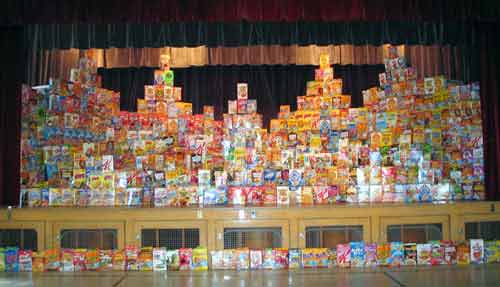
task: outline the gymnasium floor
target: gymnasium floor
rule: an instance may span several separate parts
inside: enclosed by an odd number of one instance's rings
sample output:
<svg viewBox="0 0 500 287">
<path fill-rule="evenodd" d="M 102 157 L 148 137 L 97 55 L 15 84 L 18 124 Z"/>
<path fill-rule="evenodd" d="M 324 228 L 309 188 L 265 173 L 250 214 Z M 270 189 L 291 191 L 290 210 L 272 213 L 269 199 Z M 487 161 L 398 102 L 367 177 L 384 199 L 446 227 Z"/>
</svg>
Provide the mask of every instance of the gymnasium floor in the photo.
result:
<svg viewBox="0 0 500 287">
<path fill-rule="evenodd" d="M 284 271 L 250 271 L 246 272 L 228 271 L 149 273 L 134 272 L 124 273 L 117 272 L 97 273 L 44 273 L 40 274 L 6 273 L 0 274 L 0 286 L 45 286 L 49 287 L 64 286 L 73 287 L 82 286 L 111 286 L 116 287 L 143 286 L 282 286 L 306 286 L 310 287 L 331 286 L 438 286 L 442 287 L 449 286 L 457 287 L 464 286 L 500 286 L 500 264 L 479 266 L 431 267 L 389 269 L 331 269 Z"/>
</svg>

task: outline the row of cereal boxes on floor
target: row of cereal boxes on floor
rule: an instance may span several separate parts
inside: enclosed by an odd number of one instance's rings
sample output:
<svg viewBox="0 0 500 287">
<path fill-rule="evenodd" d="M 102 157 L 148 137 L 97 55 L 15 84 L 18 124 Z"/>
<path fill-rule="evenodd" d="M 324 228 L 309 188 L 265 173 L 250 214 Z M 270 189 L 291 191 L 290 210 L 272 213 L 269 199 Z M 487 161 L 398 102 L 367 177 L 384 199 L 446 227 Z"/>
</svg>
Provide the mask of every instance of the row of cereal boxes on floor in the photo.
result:
<svg viewBox="0 0 500 287">
<path fill-rule="evenodd" d="M 15 272 L 33 272 L 56 271 L 64 272 L 87 271 L 154 271 L 177 270 L 208 270 L 210 265 L 211 270 L 226 269 L 240 270 L 257 269 L 288 269 L 311 268 L 348 267 L 371 267 L 380 266 L 384 267 L 444 265 L 456 265 L 493 263 L 500 262 L 500 241 L 484 241 L 480 239 L 472 239 L 468 241 L 455 244 L 448 241 L 432 241 L 422 244 L 394 242 L 381 244 L 358 242 L 352 242 L 344 244 L 338 244 L 336 248 L 277 248 L 255 249 L 243 248 L 219 250 L 209 252 L 203 247 L 169 250 L 162 248 L 128 246 L 123 250 L 51 249 L 41 252 L 34 252 L 11 247 L 0 250 L 0 271 Z"/>
</svg>

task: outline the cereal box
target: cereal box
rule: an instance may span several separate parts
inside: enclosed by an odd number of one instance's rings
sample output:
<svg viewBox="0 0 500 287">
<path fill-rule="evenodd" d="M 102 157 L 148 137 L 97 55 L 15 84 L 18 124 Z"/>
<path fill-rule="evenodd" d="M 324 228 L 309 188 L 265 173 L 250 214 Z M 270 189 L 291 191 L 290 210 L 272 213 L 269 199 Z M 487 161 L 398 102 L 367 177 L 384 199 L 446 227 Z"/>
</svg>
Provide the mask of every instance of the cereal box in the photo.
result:
<svg viewBox="0 0 500 287">
<path fill-rule="evenodd" d="M 431 244 L 427 243 L 423 244 L 417 244 L 417 264 L 420 265 L 431 265 L 431 256 L 432 248 Z"/>
<path fill-rule="evenodd" d="M 192 270 L 192 258 L 193 260 L 192 253 L 192 249 L 190 248 L 182 248 L 180 249 L 179 250 L 179 270 Z"/>
<path fill-rule="evenodd" d="M 112 262 L 112 267 L 114 271 L 125 271 L 126 269 L 126 255 L 124 251 L 122 250 L 115 250 L 113 251 Z"/>
<path fill-rule="evenodd" d="M 5 249 L 5 271 L 8 272 L 19 272 L 19 257 L 18 259 L 19 253 L 19 249 L 16 247 L 9 247 Z"/>
<path fill-rule="evenodd" d="M 256 269 L 261 269 L 262 267 L 263 261 L 263 257 L 262 250 L 252 250 L 254 249 L 250 250 L 250 268 L 255 270 Z"/>
<path fill-rule="evenodd" d="M 351 253 L 351 267 L 363 267 L 365 263 L 365 259 L 366 255 L 365 250 L 365 246 L 364 242 L 360 241 L 361 242 L 352 242 L 350 243 Z"/>
<path fill-rule="evenodd" d="M 73 249 L 73 263 L 74 271 L 77 272 L 86 271 L 86 256 L 87 250 L 85 249 Z"/>
<path fill-rule="evenodd" d="M 366 243 L 365 246 L 365 266 L 377 266 L 377 244 L 375 243 Z"/>
<path fill-rule="evenodd" d="M 405 243 L 404 246 L 404 265 L 409 266 L 413 266 L 417 265 L 417 244 L 413 243 Z"/>
<path fill-rule="evenodd" d="M 76 270 L 74 270 L 73 255 L 73 250 L 69 249 L 65 249 L 61 250 L 61 271 L 64 272 L 72 272 Z"/>
<path fill-rule="evenodd" d="M 388 243 L 377 244 L 377 254 L 378 266 L 388 266 L 389 262 L 389 259 L 391 255 L 391 245 Z"/>
<path fill-rule="evenodd" d="M 99 250 L 99 266 L 98 271 L 112 271 L 113 269 L 112 261 L 113 255 L 113 250 Z"/>
<path fill-rule="evenodd" d="M 206 248 L 200 247 L 198 247 L 192 250 L 192 260 L 193 270 L 208 270 L 208 252 Z"/>
<path fill-rule="evenodd" d="M 316 257 L 315 249 L 313 248 L 306 248 L 302 249 L 302 263 L 304 268 L 316 268 L 318 265 L 318 261 Z"/>
<path fill-rule="evenodd" d="M 450 265 L 454 265 L 457 264 L 457 256 L 456 247 L 452 242 L 446 241 L 448 242 L 443 242 L 444 248 L 444 264 Z"/>
<path fill-rule="evenodd" d="M 475 264 L 480 264 L 484 263 L 484 241 L 481 239 L 471 239 L 470 242 L 470 263 Z"/>
<path fill-rule="evenodd" d="M 92 250 L 87 250 L 85 260 L 86 270 L 91 271 L 97 271 L 99 267 L 100 262 L 99 251 L 95 249 L 90 249 Z"/>
<path fill-rule="evenodd" d="M 214 270 L 224 269 L 223 252 L 222 250 L 214 250 L 210 252 L 211 260 L 211 269 Z"/>
<path fill-rule="evenodd" d="M 177 250 L 167 250 L 166 253 L 167 270 L 171 270 L 174 271 L 179 270 L 180 266 L 180 262 L 179 251 Z"/>
<path fill-rule="evenodd" d="M 390 256 L 388 262 L 389 266 L 395 267 L 400 266 L 404 264 L 404 248 L 403 243 L 399 242 L 391 242 L 390 245 Z"/>
<path fill-rule="evenodd" d="M 289 269 L 297 269 L 301 268 L 301 249 L 293 248 L 288 250 L 289 256 Z"/>
<path fill-rule="evenodd" d="M 32 258 L 33 252 L 30 250 L 20 250 L 19 253 L 19 271 L 22 272 L 32 272 Z"/>
<path fill-rule="evenodd" d="M 456 245 L 457 257 L 457 264 L 460 265 L 466 265 L 470 264 L 470 248 L 468 244 L 468 242 L 460 242 Z"/>
<path fill-rule="evenodd" d="M 153 251 L 151 247 L 142 247 L 139 253 L 138 260 L 138 265 L 139 271 L 153 271 L 153 256 L 152 251 Z"/>
<path fill-rule="evenodd" d="M 274 267 L 274 253 L 272 248 L 265 248 L 263 252 L 263 259 L 262 268 L 265 269 L 273 269 Z"/>
<path fill-rule="evenodd" d="M 45 271 L 60 271 L 61 266 L 60 257 L 60 250 L 58 249 L 47 249 L 49 250 L 45 250 L 44 254 L 45 258 L 45 262 L 44 267 L 45 267 Z"/>
<path fill-rule="evenodd" d="M 340 267 L 350 267 L 351 259 L 351 248 L 350 244 L 338 244 L 336 249 L 337 251 L 337 265 Z"/>
</svg>

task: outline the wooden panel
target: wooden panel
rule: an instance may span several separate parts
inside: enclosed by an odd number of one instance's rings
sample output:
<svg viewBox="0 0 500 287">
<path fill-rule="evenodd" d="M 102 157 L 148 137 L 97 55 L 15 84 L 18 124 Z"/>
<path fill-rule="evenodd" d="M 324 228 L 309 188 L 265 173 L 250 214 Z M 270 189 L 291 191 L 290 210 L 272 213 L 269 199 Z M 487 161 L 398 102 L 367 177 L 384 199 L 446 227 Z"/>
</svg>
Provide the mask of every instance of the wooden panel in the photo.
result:
<svg viewBox="0 0 500 287">
<path fill-rule="evenodd" d="M 205 244 L 210 250 L 223 247 L 223 239 L 218 239 L 218 233 L 222 232 L 224 227 L 282 227 L 283 247 L 297 247 L 305 245 L 305 237 L 299 235 L 304 232 L 306 226 L 315 222 L 328 224 L 337 223 L 346 225 L 356 221 L 363 222 L 364 238 L 374 242 L 382 242 L 386 240 L 386 229 L 389 224 L 443 223 L 443 238 L 456 240 L 464 238 L 464 222 L 476 221 L 500 220 L 500 202 L 459 202 L 446 204 L 385 204 L 333 205 L 302 207 L 235 207 L 213 208 L 101 208 L 97 207 L 81 208 L 31 208 L 14 209 L 10 212 L 5 208 L 0 209 L 0 218 L 11 218 L 0 222 L 12 228 L 20 228 L 27 225 L 36 227 L 38 235 L 38 245 L 41 250 L 60 244 L 56 240 L 61 228 L 118 228 L 118 246 L 121 248 L 127 244 L 139 243 L 140 226 L 147 226 L 153 228 L 172 226 L 192 226 L 200 229 L 200 243 Z M 242 210 L 244 216 L 240 219 Z"/>
<path fill-rule="evenodd" d="M 48 242 L 52 244 L 49 248 L 51 247 L 60 248 L 60 234 L 62 230 L 67 229 L 117 229 L 117 245 L 119 249 L 124 248 L 125 246 L 125 222 L 115 221 L 55 221 L 51 223 L 52 228 L 52 234 L 53 238 L 48 238 L 52 240 Z"/>
<path fill-rule="evenodd" d="M 304 219 L 299 222 L 299 248 L 306 248 L 306 228 L 314 226 L 340 226 L 357 225 L 361 225 L 363 229 L 363 240 L 367 242 L 371 242 L 372 241 L 370 225 L 370 217 L 360 217 L 358 218 L 334 218 L 312 219 Z"/>
<path fill-rule="evenodd" d="M 238 228 L 261 227 L 277 227 L 281 228 L 282 247 L 289 248 L 289 241 L 290 237 L 289 230 L 289 220 L 220 220 L 216 222 L 216 231 L 214 235 L 216 236 L 216 249 L 224 249 L 224 240 L 223 236 L 225 228 Z"/>
<path fill-rule="evenodd" d="M 0 229 L 32 229 L 36 231 L 37 235 L 37 249 L 39 250 L 43 250 L 46 248 L 45 245 L 45 237 L 46 239 L 45 230 L 45 223 L 42 221 L 0 221 Z"/>
<path fill-rule="evenodd" d="M 443 240 L 450 240 L 450 223 L 449 215 L 431 216 L 425 215 L 427 216 L 410 216 L 380 217 L 380 223 L 381 237 L 385 243 L 387 240 L 387 230 L 388 226 L 392 225 L 415 224 L 442 224 L 442 234 Z"/>
<path fill-rule="evenodd" d="M 200 242 L 200 246 L 207 246 L 208 241 L 207 234 L 207 222 L 203 220 L 191 221 L 176 221 L 170 220 L 162 221 L 158 220 L 156 221 L 136 221 L 135 224 L 134 232 L 136 240 L 135 244 L 140 247 L 141 243 L 141 233 L 142 229 L 163 229 L 186 228 L 194 228 L 199 229 Z"/>
</svg>

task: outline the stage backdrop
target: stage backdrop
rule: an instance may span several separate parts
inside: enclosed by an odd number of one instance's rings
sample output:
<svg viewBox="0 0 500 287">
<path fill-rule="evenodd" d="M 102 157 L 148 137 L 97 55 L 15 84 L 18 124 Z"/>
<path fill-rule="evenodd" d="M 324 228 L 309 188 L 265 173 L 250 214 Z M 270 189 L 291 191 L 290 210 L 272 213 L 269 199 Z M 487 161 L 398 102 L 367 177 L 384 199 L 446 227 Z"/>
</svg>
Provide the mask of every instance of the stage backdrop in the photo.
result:
<svg viewBox="0 0 500 287">
<path fill-rule="evenodd" d="M 269 119 L 277 116 L 280 105 L 290 104 L 294 111 L 296 107 L 296 97 L 305 95 L 306 87 L 306 82 L 314 79 L 314 70 L 318 67 L 310 65 L 260 65 L 256 66 L 248 65 L 232 65 L 230 66 L 211 66 L 180 68 L 173 69 L 175 85 L 182 87 L 183 101 L 193 102 L 193 112 L 202 113 L 203 105 L 211 105 L 215 107 L 215 112 L 218 119 L 222 119 L 222 113 L 226 113 L 228 100 L 236 100 L 236 84 L 241 81 L 249 84 L 249 98 L 257 100 L 259 113 L 263 114 L 264 124 L 268 128 Z M 137 98 L 144 98 L 144 85 L 149 85 L 153 83 L 153 75 L 155 68 L 148 67 L 134 68 L 127 68 L 99 69 L 98 73 L 102 78 L 103 87 L 121 92 L 121 110 L 136 111 Z M 358 107 L 362 105 L 361 90 L 378 85 L 378 74 L 384 71 L 384 65 L 334 65 L 335 78 L 341 78 L 343 82 L 343 93 L 352 95 L 352 107 Z"/>
</svg>

